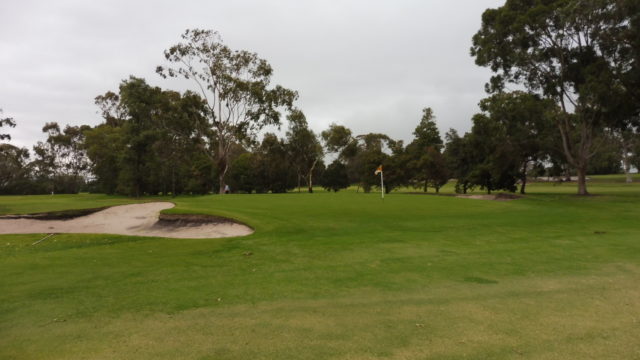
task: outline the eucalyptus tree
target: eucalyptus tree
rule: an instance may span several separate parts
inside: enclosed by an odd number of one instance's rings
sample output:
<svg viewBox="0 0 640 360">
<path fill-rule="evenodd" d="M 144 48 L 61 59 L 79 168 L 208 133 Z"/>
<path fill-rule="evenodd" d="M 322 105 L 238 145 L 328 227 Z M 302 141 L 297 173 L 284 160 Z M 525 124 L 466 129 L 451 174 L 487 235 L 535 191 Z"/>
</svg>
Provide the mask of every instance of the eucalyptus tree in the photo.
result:
<svg viewBox="0 0 640 360">
<path fill-rule="evenodd" d="M 216 166 L 219 183 L 219 192 L 224 194 L 225 184 L 225 177 L 230 165 L 230 149 L 233 143 L 241 144 L 254 139 L 258 131 L 265 126 L 280 123 L 280 108 L 284 107 L 290 109 L 297 96 L 296 92 L 278 85 L 270 88 L 270 82 L 273 70 L 266 60 L 259 58 L 257 54 L 243 50 L 233 50 L 223 43 L 219 34 L 211 30 L 192 29 L 184 32 L 181 37 L 182 41 L 166 50 L 163 54 L 171 66 L 158 66 L 156 70 L 162 77 L 182 77 L 194 82 L 206 104 L 211 135 L 207 153 Z"/>
<path fill-rule="evenodd" d="M 14 120 L 14 119 L 10 117 L 5 117 L 7 118 L 0 118 L 0 128 L 4 126 L 13 127 L 17 126 Z M 0 140 L 11 140 L 11 136 L 8 134 L 4 134 L 0 133 Z M 3 112 L 1 108 L 0 111 L 0 116 L 1 116 Z"/>
<path fill-rule="evenodd" d="M 51 192 L 77 193 L 85 182 L 89 172 L 90 163 L 86 154 L 85 141 L 85 132 L 91 128 L 87 125 L 79 126 L 65 126 L 62 130 L 57 122 L 45 123 L 42 131 L 47 134 L 46 142 L 38 142 L 34 147 L 35 158 L 34 162 L 36 174 L 40 182 L 47 183 Z"/>
<path fill-rule="evenodd" d="M 307 184 L 309 193 L 313 193 L 313 175 L 317 165 L 321 162 L 324 154 L 322 146 L 314 132 L 309 128 L 304 113 L 298 109 L 294 109 L 288 116 L 289 128 L 286 134 L 288 152 L 292 163 L 296 169 L 298 181 L 298 188 L 300 188 L 300 180 L 304 179 Z"/>
<path fill-rule="evenodd" d="M 20 148 L 7 143 L 0 143 L 0 195 L 15 194 L 22 194 L 33 193 L 35 189 L 30 182 L 29 151 L 25 148 Z"/>
<path fill-rule="evenodd" d="M 358 140 L 353 135 L 351 130 L 345 126 L 332 123 L 327 130 L 322 131 L 321 135 L 326 151 L 332 154 L 336 154 L 339 160 L 346 162 L 357 154 Z"/>
<path fill-rule="evenodd" d="M 144 194 L 171 193 L 175 195 L 186 191 L 200 193 L 209 191 L 213 187 L 211 162 L 207 159 L 203 165 L 204 154 L 201 150 L 205 143 L 206 124 L 204 103 L 199 95 L 189 91 L 184 94 L 151 86 L 144 79 L 133 77 L 121 82 L 117 94 L 110 91 L 96 98 L 96 103 L 100 109 L 105 122 L 87 132 L 85 145 L 97 179 L 96 185 L 104 191 L 111 193 L 115 192 L 138 196 Z M 203 182 L 203 178 L 211 179 Z"/>
<path fill-rule="evenodd" d="M 587 195 L 586 176 L 590 158 L 594 155 L 594 136 L 604 128 L 629 118 L 630 112 L 637 111 L 637 107 L 627 106 L 638 93 L 631 79 L 638 75 L 637 41 L 632 34 L 637 34 L 637 0 L 508 0 L 499 8 L 486 10 L 482 16 L 482 26 L 473 38 L 471 53 L 478 65 L 490 67 L 495 74 L 486 88 L 492 92 L 502 91 L 507 83 L 521 84 L 529 90 L 553 99 L 561 108 L 554 120 L 559 131 L 565 156 L 570 165 L 576 169 L 578 176 L 578 194 Z"/>
</svg>

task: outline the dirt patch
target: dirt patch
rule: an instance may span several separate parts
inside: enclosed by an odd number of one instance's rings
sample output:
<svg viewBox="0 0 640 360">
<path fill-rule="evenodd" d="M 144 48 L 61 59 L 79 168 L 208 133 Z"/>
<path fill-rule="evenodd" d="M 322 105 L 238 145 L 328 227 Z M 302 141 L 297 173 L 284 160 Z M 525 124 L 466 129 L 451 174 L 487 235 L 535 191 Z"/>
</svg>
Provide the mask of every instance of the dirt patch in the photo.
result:
<svg viewBox="0 0 640 360">
<path fill-rule="evenodd" d="M 514 200 L 522 198 L 524 196 L 513 194 L 508 193 L 486 194 L 442 194 L 434 193 L 414 192 L 406 193 L 406 194 L 413 195 L 423 195 L 438 196 L 453 197 L 462 198 L 483 200 L 506 201 Z"/>
<path fill-rule="evenodd" d="M 473 199 L 484 200 L 505 201 L 509 201 L 519 199 L 523 197 L 515 194 L 497 193 L 499 194 L 468 195 L 460 194 L 455 197 L 462 198 Z"/>
<path fill-rule="evenodd" d="M 31 217 L 7 218 L 0 219 L 0 234 L 49 233 L 97 233 L 178 238 L 215 238 L 241 236 L 252 234 L 254 229 L 229 219 L 220 217 L 199 215 L 162 215 L 163 219 L 160 218 L 160 211 L 174 207 L 174 203 L 164 202 L 152 202 L 154 203 L 135 204 L 116 206 L 92 212 L 88 215 L 71 218 L 67 217 L 66 220 L 45 220 Z"/>
</svg>

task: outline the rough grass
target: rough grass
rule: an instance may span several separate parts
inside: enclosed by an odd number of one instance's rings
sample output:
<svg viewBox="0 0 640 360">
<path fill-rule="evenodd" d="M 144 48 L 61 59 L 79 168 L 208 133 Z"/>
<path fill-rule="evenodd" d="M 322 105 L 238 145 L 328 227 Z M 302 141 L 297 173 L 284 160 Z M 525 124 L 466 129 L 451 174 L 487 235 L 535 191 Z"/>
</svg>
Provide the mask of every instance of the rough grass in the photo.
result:
<svg viewBox="0 0 640 360">
<path fill-rule="evenodd" d="M 640 187 L 606 180 L 591 185 L 592 197 L 574 197 L 575 185 L 532 184 L 529 197 L 507 202 L 392 194 L 382 202 L 377 194 L 346 192 L 334 194 L 235 195 L 176 198 L 177 207 L 168 212 L 213 214 L 236 218 L 256 228 L 256 233 L 248 237 L 212 240 L 188 240 L 101 235 L 56 235 L 35 246 L 30 246 L 43 235 L 0 235 L 0 359 L 282 359 L 488 359 L 640 359 L 640 249 Z M 0 212 L 36 212 L 100 206 L 132 200 L 83 194 L 77 197 L 0 198 Z"/>
</svg>

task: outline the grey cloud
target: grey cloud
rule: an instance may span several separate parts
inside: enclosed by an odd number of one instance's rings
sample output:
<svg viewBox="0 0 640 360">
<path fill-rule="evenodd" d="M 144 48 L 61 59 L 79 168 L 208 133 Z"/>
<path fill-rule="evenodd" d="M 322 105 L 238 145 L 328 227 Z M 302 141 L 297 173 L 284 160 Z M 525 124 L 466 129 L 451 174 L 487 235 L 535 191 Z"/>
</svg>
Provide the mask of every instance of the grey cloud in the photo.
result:
<svg viewBox="0 0 640 360">
<path fill-rule="evenodd" d="M 347 1 L 168 1 L 121 1 L 99 2 L 67 1 L 14 1 L 0 3 L 0 109 L 17 120 L 19 126 L 12 131 L 15 144 L 29 146 L 42 138 L 40 130 L 46 121 L 56 121 L 62 124 L 97 124 L 101 122 L 92 100 L 95 96 L 109 90 L 115 90 L 121 80 L 133 75 L 146 78 L 151 84 L 181 90 L 188 88 L 188 82 L 161 79 L 154 72 L 155 66 L 163 63 L 162 51 L 179 40 L 179 35 L 187 28 L 199 27 L 218 30 L 230 47 L 254 51 L 271 63 L 275 71 L 274 82 L 298 90 L 300 94 L 299 106 L 304 110 L 313 129 L 320 132 L 332 121 L 352 127 L 355 133 L 382 132 L 399 139 L 409 140 L 424 107 L 433 106 L 442 133 L 451 127 L 467 131 L 479 100 L 484 96 L 483 87 L 490 73 L 474 65 L 469 53 L 471 37 L 479 28 L 483 9 L 502 5 L 503 0 Z"/>
</svg>

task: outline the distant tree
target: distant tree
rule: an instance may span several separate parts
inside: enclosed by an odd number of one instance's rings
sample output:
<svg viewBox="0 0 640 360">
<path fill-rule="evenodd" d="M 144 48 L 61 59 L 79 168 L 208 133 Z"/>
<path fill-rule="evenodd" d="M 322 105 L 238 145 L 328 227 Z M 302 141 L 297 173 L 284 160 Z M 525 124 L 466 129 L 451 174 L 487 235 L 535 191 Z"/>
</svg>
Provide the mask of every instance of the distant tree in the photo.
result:
<svg viewBox="0 0 640 360">
<path fill-rule="evenodd" d="M 490 67 L 495 74 L 487 88 L 491 92 L 503 91 L 506 82 L 521 84 L 531 91 L 538 92 L 554 100 L 562 109 L 553 117 L 560 134 L 567 162 L 575 169 L 578 175 L 578 194 L 587 195 L 586 176 L 590 158 L 594 155 L 594 136 L 604 128 L 627 120 L 630 115 L 639 111 L 632 98 L 638 99 L 638 72 L 637 59 L 638 53 L 637 0 L 612 1 L 608 0 L 585 1 L 579 0 L 507 0 L 503 6 L 485 11 L 482 17 L 482 27 L 474 37 L 471 52 L 478 65 Z"/>
<path fill-rule="evenodd" d="M 188 91 L 183 94 L 148 85 L 144 79 L 131 77 L 120 84 L 118 94 L 110 92 L 95 98 L 105 120 L 104 123 L 86 132 L 85 146 L 96 176 L 95 187 L 108 193 L 119 193 L 137 196 L 145 194 L 170 193 L 174 195 L 185 192 L 206 193 L 213 188 L 213 172 L 210 160 L 205 160 L 206 156 L 202 150 L 210 140 L 205 115 L 206 109 L 200 96 L 192 92 Z"/>
<path fill-rule="evenodd" d="M 385 134 L 377 133 L 369 133 L 356 136 L 356 143 L 355 149 L 350 150 L 356 154 L 350 158 L 346 165 L 348 170 L 352 174 L 351 178 L 360 184 L 365 192 L 370 192 L 372 187 L 379 185 L 379 179 L 373 174 L 377 167 L 382 164 L 389 164 L 391 161 L 391 156 L 384 150 L 392 149 L 396 146 L 396 142 Z M 402 176 L 395 177 L 396 174 L 391 175 L 391 169 L 387 169 L 385 172 L 388 181 L 386 187 L 390 189 L 402 182 Z M 393 179 L 399 179 L 397 183 L 392 182 Z"/>
<path fill-rule="evenodd" d="M 355 154 L 354 148 L 357 147 L 357 140 L 352 135 L 351 130 L 343 126 L 332 123 L 329 128 L 321 133 L 321 137 L 324 143 L 327 152 L 330 153 L 337 154 L 340 159 L 345 161 L 349 158 L 353 157 Z"/>
<path fill-rule="evenodd" d="M 250 152 L 246 152 L 238 156 L 233 160 L 233 164 L 229 171 L 228 181 L 230 186 L 233 191 L 245 193 L 249 194 L 256 190 L 257 184 L 260 180 L 258 178 L 259 175 L 256 171 L 257 163 L 256 154 Z"/>
<path fill-rule="evenodd" d="M 426 182 L 435 189 L 436 193 L 439 193 L 440 188 L 448 182 L 450 173 L 445 156 L 443 154 L 440 150 L 432 146 L 427 148 L 426 154 L 420 158 L 421 163 L 419 164 L 420 168 L 424 169 L 426 174 L 425 178 Z M 425 183 L 425 193 L 427 186 Z"/>
<path fill-rule="evenodd" d="M 30 180 L 29 151 L 25 148 L 19 148 L 10 144 L 0 144 L 0 195 L 37 193 L 37 192 Z"/>
<path fill-rule="evenodd" d="M 627 183 L 633 182 L 631 172 L 631 168 L 633 165 L 633 158 L 636 154 L 636 149 L 640 144 L 640 116 L 635 118 L 633 122 L 624 125 L 620 127 L 611 129 L 611 134 L 615 143 L 619 145 L 620 156 L 622 160 L 622 168 L 625 174 Z"/>
<path fill-rule="evenodd" d="M 456 179 L 455 192 L 465 194 L 475 186 L 471 180 L 471 174 L 474 168 L 479 161 L 471 140 L 471 134 L 466 134 L 461 137 L 455 129 L 450 129 L 445 136 L 446 140 L 446 145 L 444 155 L 448 165 L 447 167 L 451 170 L 451 175 Z"/>
<path fill-rule="evenodd" d="M 431 147 L 442 148 L 443 142 L 435 121 L 435 116 L 431 108 L 427 107 L 422 110 L 423 114 L 420 122 L 413 132 L 414 136 L 414 140 L 410 143 L 420 149 L 424 149 Z"/>
<path fill-rule="evenodd" d="M 121 104 L 119 95 L 111 91 L 107 91 L 104 95 L 100 95 L 95 98 L 94 102 L 99 108 L 106 125 L 114 127 L 118 127 L 122 126 L 124 121 L 127 117 L 126 108 Z"/>
<path fill-rule="evenodd" d="M 16 124 L 13 118 L 9 117 L 3 118 L 0 117 L 0 128 L 4 126 L 14 127 L 17 125 Z M 0 140 L 11 140 L 11 136 L 8 134 L 4 134 L 0 133 Z M 1 116 L 3 112 L 1 108 L 0 111 L 0 116 Z"/>
<path fill-rule="evenodd" d="M 287 147 L 285 142 L 272 133 L 266 133 L 260 145 L 254 151 L 255 156 L 256 184 L 256 191 L 261 193 L 270 191 L 273 193 L 283 193 L 295 187 L 295 171 L 287 162 L 288 158 Z"/>
<path fill-rule="evenodd" d="M 291 108 L 294 101 L 297 97 L 297 92 L 278 86 L 268 88 L 273 70 L 267 62 L 251 52 L 232 50 L 223 44 L 218 33 L 210 30 L 193 29 L 184 31 L 181 42 L 165 51 L 165 58 L 176 67 L 157 66 L 157 73 L 164 77 L 182 77 L 194 81 L 206 103 L 208 120 L 212 135 L 207 152 L 216 163 L 220 193 L 224 193 L 226 175 L 230 165 L 230 147 L 235 143 L 242 144 L 254 138 L 258 131 L 267 125 L 280 123 L 279 107 Z"/>
<path fill-rule="evenodd" d="M 595 175 L 618 174 L 622 172 L 623 148 L 622 139 L 616 136 L 617 134 L 612 131 L 608 130 L 602 132 L 594 137 L 594 147 L 596 151 L 590 160 L 588 171 L 588 174 Z"/>
<path fill-rule="evenodd" d="M 322 187 L 328 191 L 332 191 L 337 192 L 342 189 L 348 188 L 350 185 L 346 167 L 344 164 L 337 160 L 336 160 L 330 164 L 324 172 L 322 176 Z"/>
<path fill-rule="evenodd" d="M 443 142 L 436 124 L 434 114 L 431 108 L 425 108 L 420 122 L 413 132 L 414 138 L 412 142 L 407 146 L 408 164 L 410 171 L 409 177 L 416 187 L 422 187 L 423 191 L 426 192 L 429 184 L 436 184 L 437 192 L 442 185 L 442 177 L 447 175 L 445 169 L 440 166 L 445 164 L 440 153 L 443 146 Z"/>
<path fill-rule="evenodd" d="M 409 185 L 412 174 L 410 166 L 411 159 L 406 147 L 404 145 L 403 141 L 399 141 L 389 140 L 387 145 L 391 151 L 391 155 L 384 156 L 382 162 L 384 173 L 384 178 L 385 192 L 388 193 L 399 187 Z M 369 176 L 377 182 L 377 178 L 374 174 L 376 167 L 369 169 Z"/>
<path fill-rule="evenodd" d="M 536 95 L 520 91 L 497 93 L 480 101 L 480 108 L 485 116 L 484 120 L 492 123 L 494 133 L 484 135 L 490 137 L 500 137 L 493 146 L 499 146 L 506 150 L 503 156 L 512 158 L 514 164 L 518 166 L 517 172 L 520 183 L 520 192 L 524 195 L 526 187 L 528 171 L 546 161 L 553 146 L 554 135 L 557 132 L 553 118 L 559 110 L 552 100 L 543 99 Z"/>
<path fill-rule="evenodd" d="M 322 146 L 313 131 L 309 129 L 304 113 L 297 109 L 293 109 L 287 119 L 289 123 L 289 129 L 287 133 L 287 144 L 290 160 L 296 169 L 298 181 L 298 188 L 300 188 L 300 180 L 304 179 L 307 184 L 309 193 L 313 193 L 313 177 L 315 168 L 322 160 L 324 154 Z"/>
<path fill-rule="evenodd" d="M 102 124 L 91 129 L 85 132 L 85 146 L 87 153 L 92 165 L 91 169 L 96 179 L 97 190 L 109 194 L 115 194 L 119 186 L 119 176 L 123 154 L 126 148 L 126 141 L 124 132 L 121 127 L 116 127 L 106 124 Z"/>
<path fill-rule="evenodd" d="M 53 121 L 45 125 L 42 130 L 47 134 L 46 142 L 38 142 L 34 147 L 35 159 L 33 163 L 38 181 L 48 184 L 49 191 L 60 193 L 77 193 L 86 182 L 90 165 L 84 146 L 85 140 L 84 133 L 91 128 L 87 126 L 67 126 L 61 130 L 59 125 Z"/>
<path fill-rule="evenodd" d="M 515 156 L 515 146 L 508 141 L 508 136 L 505 128 L 486 114 L 477 114 L 472 117 L 473 125 L 472 130 L 468 139 L 470 148 L 473 152 L 472 157 L 472 167 L 468 178 L 471 184 L 476 185 L 490 193 L 495 190 L 500 190 L 515 191 L 519 172 L 520 159 Z"/>
</svg>

